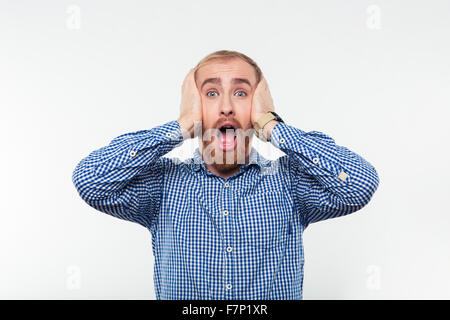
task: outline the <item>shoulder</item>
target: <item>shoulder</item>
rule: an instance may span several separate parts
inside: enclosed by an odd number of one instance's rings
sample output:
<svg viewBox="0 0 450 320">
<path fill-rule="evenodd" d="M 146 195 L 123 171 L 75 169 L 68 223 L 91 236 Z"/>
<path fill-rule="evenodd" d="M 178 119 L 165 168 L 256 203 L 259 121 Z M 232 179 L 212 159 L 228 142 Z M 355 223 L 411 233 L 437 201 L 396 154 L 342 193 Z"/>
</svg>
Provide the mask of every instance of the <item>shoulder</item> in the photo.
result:
<svg viewBox="0 0 450 320">
<path fill-rule="evenodd" d="M 177 157 L 161 157 L 160 160 L 160 166 L 162 166 L 163 167 L 165 172 L 168 173 L 185 172 L 185 171 L 193 169 L 194 164 L 194 160 L 192 157 L 187 159 L 183 160 Z"/>
</svg>

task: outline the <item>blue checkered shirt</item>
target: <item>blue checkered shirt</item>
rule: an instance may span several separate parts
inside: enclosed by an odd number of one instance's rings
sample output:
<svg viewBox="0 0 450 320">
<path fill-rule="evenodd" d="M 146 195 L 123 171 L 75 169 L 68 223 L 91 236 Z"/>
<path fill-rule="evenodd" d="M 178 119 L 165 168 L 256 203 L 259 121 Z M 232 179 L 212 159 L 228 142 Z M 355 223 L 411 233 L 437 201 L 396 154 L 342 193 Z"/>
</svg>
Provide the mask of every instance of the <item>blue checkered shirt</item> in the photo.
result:
<svg viewBox="0 0 450 320">
<path fill-rule="evenodd" d="M 304 255 L 302 237 L 305 228 L 312 223 L 353 213 L 367 205 L 378 186 L 379 179 L 375 168 L 363 158 L 345 147 L 336 145 L 332 138 L 318 131 L 305 132 L 280 121 L 272 130 L 270 143 L 286 154 L 275 160 L 267 160 L 251 147 L 249 163 L 240 167 L 239 172 L 226 179 L 213 174 L 206 167 L 197 147 L 192 157 L 183 161 L 163 156 L 184 142 L 178 121 L 172 121 L 153 128 L 120 135 L 106 146 L 92 152 L 78 163 L 73 173 L 72 180 L 81 198 L 93 208 L 118 218 L 138 223 L 150 230 L 155 261 L 154 268 L 155 293 L 158 299 L 302 299 Z"/>
</svg>

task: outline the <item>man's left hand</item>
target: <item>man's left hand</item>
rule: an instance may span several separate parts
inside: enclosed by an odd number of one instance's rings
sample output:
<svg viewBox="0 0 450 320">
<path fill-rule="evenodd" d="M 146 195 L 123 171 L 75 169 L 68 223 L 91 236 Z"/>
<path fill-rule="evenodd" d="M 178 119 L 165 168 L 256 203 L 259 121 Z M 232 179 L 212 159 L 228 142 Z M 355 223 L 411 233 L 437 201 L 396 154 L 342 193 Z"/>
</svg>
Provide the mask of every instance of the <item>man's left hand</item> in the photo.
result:
<svg viewBox="0 0 450 320">
<path fill-rule="evenodd" d="M 262 76 L 260 81 L 257 86 L 253 95 L 252 101 L 251 120 L 253 126 L 258 119 L 258 118 L 263 115 L 270 111 L 274 111 L 274 105 L 266 79 Z"/>
<path fill-rule="evenodd" d="M 255 122 L 263 115 L 270 111 L 274 111 L 274 105 L 273 100 L 271 96 L 267 81 L 265 79 L 263 75 L 254 93 L 252 100 L 252 107 L 251 118 L 252 126 L 254 126 Z M 272 130 L 278 122 L 274 120 L 267 123 L 264 127 L 264 135 L 269 142 Z"/>
</svg>

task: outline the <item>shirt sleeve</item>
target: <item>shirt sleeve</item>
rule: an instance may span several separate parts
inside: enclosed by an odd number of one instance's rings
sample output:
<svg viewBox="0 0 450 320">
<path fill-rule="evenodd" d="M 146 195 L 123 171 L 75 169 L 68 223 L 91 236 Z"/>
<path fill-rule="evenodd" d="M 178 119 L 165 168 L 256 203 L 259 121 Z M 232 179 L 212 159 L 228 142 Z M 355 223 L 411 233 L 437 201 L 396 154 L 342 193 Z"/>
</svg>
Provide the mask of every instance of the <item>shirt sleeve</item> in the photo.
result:
<svg viewBox="0 0 450 320">
<path fill-rule="evenodd" d="M 172 121 L 163 125 L 155 127 L 149 130 L 144 130 L 123 134 L 114 139 L 106 146 L 92 152 L 78 163 L 72 175 L 72 180 L 81 198 L 90 206 L 100 211 L 118 218 L 138 223 L 148 228 L 151 226 L 154 215 L 159 208 L 164 176 L 164 171 L 170 159 L 161 157 L 176 147 L 182 144 L 183 138 L 178 121 Z"/>
<path fill-rule="evenodd" d="M 378 187 L 379 177 L 374 167 L 359 155 L 342 146 L 336 145 L 334 140 L 326 134 L 316 131 L 306 132 L 279 121 L 271 132 L 270 141 L 273 145 L 283 151 L 288 157 L 288 166 L 295 207 L 302 216 L 305 227 L 310 223 L 346 215 L 354 212 L 365 206 L 369 201 Z"/>
</svg>

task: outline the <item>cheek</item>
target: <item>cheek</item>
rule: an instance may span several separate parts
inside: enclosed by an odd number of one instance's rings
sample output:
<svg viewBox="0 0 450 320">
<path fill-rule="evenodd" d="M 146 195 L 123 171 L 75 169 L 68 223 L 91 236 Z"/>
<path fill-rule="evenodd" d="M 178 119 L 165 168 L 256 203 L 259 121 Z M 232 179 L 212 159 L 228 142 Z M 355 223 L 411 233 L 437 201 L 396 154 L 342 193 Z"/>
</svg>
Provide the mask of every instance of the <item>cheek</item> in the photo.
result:
<svg viewBox="0 0 450 320">
<path fill-rule="evenodd" d="M 236 117 L 242 126 L 243 128 L 247 129 L 251 127 L 251 104 L 249 103 L 244 103 L 246 104 L 241 104 L 237 110 L 240 110 L 236 112 Z"/>
<path fill-rule="evenodd" d="M 215 107 L 215 106 L 203 100 L 202 103 L 202 118 L 204 126 L 208 127 L 213 124 L 217 121 L 217 115 L 215 111 L 214 113 Z"/>
</svg>

